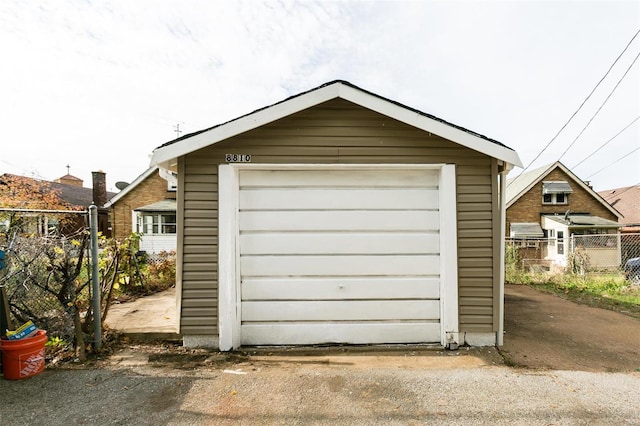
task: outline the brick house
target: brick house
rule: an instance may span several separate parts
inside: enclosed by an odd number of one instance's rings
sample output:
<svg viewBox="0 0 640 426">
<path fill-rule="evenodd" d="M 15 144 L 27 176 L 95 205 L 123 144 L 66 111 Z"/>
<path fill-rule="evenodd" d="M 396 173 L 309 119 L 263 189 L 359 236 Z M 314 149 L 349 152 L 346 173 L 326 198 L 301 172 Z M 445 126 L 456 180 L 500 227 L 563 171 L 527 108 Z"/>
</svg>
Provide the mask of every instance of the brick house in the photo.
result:
<svg viewBox="0 0 640 426">
<path fill-rule="evenodd" d="M 573 241 L 572 236 L 587 235 L 617 234 L 620 227 L 618 220 L 622 215 L 608 203 L 587 183 L 581 180 L 559 161 L 522 174 L 507 181 L 506 196 L 506 218 L 505 237 L 513 239 L 523 250 L 523 256 L 533 260 L 546 260 L 542 264 L 550 265 L 554 264 L 563 267 L 567 265 L 567 253 L 566 244 Z M 596 254 L 594 246 L 590 252 L 593 262 L 597 263 L 600 255 Z"/>
<path fill-rule="evenodd" d="M 156 167 L 151 167 L 126 186 L 105 205 L 110 211 L 112 231 L 114 238 L 121 240 L 127 238 L 133 231 L 142 234 L 140 245 L 140 250 L 152 253 L 163 251 L 173 251 L 176 247 L 176 194 L 175 177 L 167 172 L 162 172 Z"/>
</svg>

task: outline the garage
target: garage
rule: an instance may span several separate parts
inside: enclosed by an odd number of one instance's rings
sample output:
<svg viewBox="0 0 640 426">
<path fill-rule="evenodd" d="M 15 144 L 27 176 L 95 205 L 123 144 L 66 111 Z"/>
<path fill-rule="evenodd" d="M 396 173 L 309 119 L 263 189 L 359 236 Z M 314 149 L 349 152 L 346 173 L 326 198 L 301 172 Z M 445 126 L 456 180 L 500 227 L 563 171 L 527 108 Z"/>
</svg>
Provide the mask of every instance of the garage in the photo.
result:
<svg viewBox="0 0 640 426">
<path fill-rule="evenodd" d="M 516 153 L 499 142 L 338 80 L 221 124 L 182 137 L 155 149 L 151 163 L 178 174 L 177 205 L 177 307 L 184 346 L 230 350 L 252 345 L 363 344 L 431 343 L 444 346 L 500 344 L 502 338 L 503 294 L 502 238 L 504 223 L 504 176 L 512 166 L 521 164 Z"/>
<path fill-rule="evenodd" d="M 241 345 L 321 344 L 328 343 L 442 343 L 446 337 L 445 329 L 452 334 L 457 332 L 456 285 L 442 286 L 446 282 L 455 284 L 455 279 L 443 280 L 443 276 L 451 278 L 456 272 L 455 255 L 444 260 L 440 250 L 447 248 L 447 241 L 455 242 L 455 226 L 447 225 L 446 217 L 455 217 L 455 202 L 448 202 L 441 187 L 455 187 L 453 166 L 322 166 L 224 166 L 220 169 L 220 184 L 230 189 L 220 203 L 229 206 L 229 222 L 220 228 L 231 230 L 228 236 L 221 232 L 221 243 L 228 241 L 230 251 L 237 251 L 219 266 L 229 271 L 229 281 L 221 281 L 221 290 L 228 287 L 231 297 L 226 309 L 231 327 L 221 330 L 221 339 L 239 340 Z M 452 319 L 445 325 L 442 312 L 447 312 Z M 455 245 L 449 248 L 455 254 Z"/>
</svg>

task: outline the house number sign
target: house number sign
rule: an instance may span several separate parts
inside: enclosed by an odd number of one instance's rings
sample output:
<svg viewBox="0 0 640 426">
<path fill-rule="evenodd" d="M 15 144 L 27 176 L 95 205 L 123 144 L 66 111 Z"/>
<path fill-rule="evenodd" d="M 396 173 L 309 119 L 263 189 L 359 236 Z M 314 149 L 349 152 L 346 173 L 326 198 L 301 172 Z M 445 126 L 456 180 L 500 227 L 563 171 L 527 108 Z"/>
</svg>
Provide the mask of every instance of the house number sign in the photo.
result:
<svg viewBox="0 0 640 426">
<path fill-rule="evenodd" d="M 251 155 L 249 154 L 227 154 L 226 153 L 225 158 L 228 163 L 247 163 L 251 162 Z"/>
</svg>

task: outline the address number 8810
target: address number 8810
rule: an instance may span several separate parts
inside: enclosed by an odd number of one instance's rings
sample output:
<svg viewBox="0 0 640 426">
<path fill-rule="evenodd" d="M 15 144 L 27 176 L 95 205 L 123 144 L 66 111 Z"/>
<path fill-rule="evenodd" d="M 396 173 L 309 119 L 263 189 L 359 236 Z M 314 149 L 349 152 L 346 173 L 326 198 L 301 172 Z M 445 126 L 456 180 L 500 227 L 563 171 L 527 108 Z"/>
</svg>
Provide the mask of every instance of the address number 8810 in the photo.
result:
<svg viewBox="0 0 640 426">
<path fill-rule="evenodd" d="M 231 163 L 246 163 L 251 162 L 251 155 L 249 154 L 226 154 L 225 157 L 226 162 Z"/>
</svg>

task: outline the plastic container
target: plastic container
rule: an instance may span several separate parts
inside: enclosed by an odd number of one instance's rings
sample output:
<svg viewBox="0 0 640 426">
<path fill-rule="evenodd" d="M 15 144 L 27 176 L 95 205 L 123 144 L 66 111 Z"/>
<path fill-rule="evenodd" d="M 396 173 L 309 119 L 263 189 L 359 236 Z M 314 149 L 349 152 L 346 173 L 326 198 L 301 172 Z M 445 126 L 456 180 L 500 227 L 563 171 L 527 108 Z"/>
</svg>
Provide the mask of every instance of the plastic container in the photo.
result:
<svg viewBox="0 0 640 426">
<path fill-rule="evenodd" d="M 47 341 L 47 335 L 45 330 L 38 330 L 34 336 L 18 340 L 0 339 L 0 348 L 2 352 L 2 366 L 4 378 L 10 380 L 17 380 L 27 378 L 36 375 L 44 370 L 45 362 L 45 345 Z"/>
</svg>

